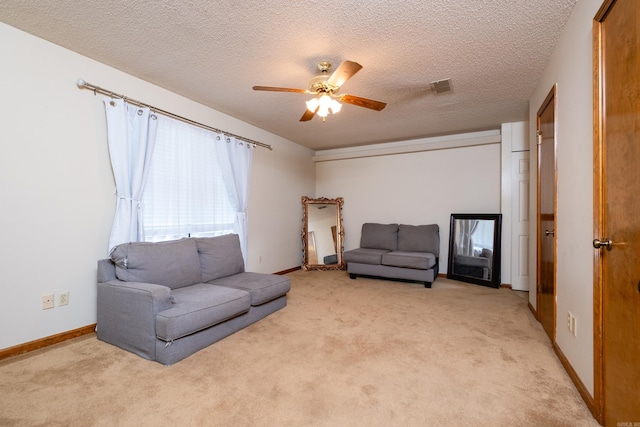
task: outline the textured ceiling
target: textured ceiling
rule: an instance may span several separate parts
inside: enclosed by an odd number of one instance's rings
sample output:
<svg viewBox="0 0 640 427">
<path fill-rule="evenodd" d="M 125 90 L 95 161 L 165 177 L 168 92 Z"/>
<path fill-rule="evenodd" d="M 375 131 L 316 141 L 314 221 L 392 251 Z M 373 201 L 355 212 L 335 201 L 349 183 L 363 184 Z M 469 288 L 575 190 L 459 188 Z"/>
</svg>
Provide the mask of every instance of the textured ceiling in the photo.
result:
<svg viewBox="0 0 640 427">
<path fill-rule="evenodd" d="M 528 120 L 528 99 L 577 0 L 368 0 L 313 0 L 221 1 L 199 0 L 132 1 L 76 0 L 1 0 L 0 21 L 77 52 L 315 150 L 394 141 L 447 134 L 499 128 L 501 123 Z M 252 91 L 254 85 L 307 88 L 319 61 L 331 61 L 335 68 L 345 59 L 359 62 L 364 68 L 342 87 L 341 92 L 386 102 L 388 107 L 379 112 L 346 104 L 340 113 L 329 116 L 324 124 L 318 117 L 309 122 L 299 122 L 309 95 Z M 444 95 L 431 92 L 429 82 L 451 77 L 453 91 Z M 158 106 L 170 111 L 170 106 Z"/>
</svg>

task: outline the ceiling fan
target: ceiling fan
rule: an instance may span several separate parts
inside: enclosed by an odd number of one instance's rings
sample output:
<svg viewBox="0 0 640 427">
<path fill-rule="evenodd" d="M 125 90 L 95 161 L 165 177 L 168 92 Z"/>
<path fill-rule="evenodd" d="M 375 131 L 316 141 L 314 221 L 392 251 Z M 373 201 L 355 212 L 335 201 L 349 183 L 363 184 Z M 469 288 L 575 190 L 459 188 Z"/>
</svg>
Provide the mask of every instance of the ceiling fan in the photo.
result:
<svg viewBox="0 0 640 427">
<path fill-rule="evenodd" d="M 316 97 L 307 102 L 307 109 L 299 121 L 310 121 L 316 114 L 321 117 L 324 122 L 330 110 L 335 114 L 340 110 L 341 106 L 339 101 L 350 104 L 379 111 L 385 108 L 386 103 L 356 96 L 348 94 L 337 95 L 337 94 L 343 84 L 363 67 L 359 64 L 353 61 L 345 60 L 330 76 L 331 63 L 327 62 L 320 62 L 318 65 L 319 75 L 310 80 L 309 89 L 304 89 L 262 86 L 253 86 L 253 90 L 260 91 L 290 92 L 316 95 Z"/>
</svg>

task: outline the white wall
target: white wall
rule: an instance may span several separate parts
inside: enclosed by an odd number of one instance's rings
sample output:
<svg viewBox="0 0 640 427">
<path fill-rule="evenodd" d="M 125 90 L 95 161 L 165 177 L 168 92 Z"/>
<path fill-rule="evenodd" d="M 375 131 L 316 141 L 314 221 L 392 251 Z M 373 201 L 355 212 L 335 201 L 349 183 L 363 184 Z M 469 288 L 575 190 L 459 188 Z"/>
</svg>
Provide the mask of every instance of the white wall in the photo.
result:
<svg viewBox="0 0 640 427">
<path fill-rule="evenodd" d="M 501 177 L 500 160 L 500 143 L 399 154 L 316 162 L 316 197 L 344 197 L 343 216 L 345 235 L 345 250 L 356 248 L 359 244 L 362 224 L 366 222 L 400 223 L 415 225 L 437 223 L 440 228 L 440 272 L 446 272 L 448 253 L 449 225 L 451 213 L 500 213 L 500 181 Z"/>
<path fill-rule="evenodd" d="M 0 287 L 5 303 L 0 311 L 0 349 L 96 323 L 96 261 L 107 256 L 108 237 L 115 207 L 114 184 L 108 153 L 102 97 L 76 87 L 76 80 L 81 77 L 92 83 L 206 124 L 272 145 L 273 151 L 257 148 L 255 152 L 249 204 L 249 269 L 261 272 L 276 272 L 300 265 L 301 196 L 313 193 L 315 182 L 312 151 L 109 67 L 0 23 L 0 56 L 2 63 L 0 85 L 3 101 L 0 105 L 0 188 L 2 236 L 0 245 Z M 41 311 L 41 295 L 69 291 L 70 305 Z"/>
<path fill-rule="evenodd" d="M 310 156 L 312 151 L 264 132 L 264 136 L 259 139 L 250 137 L 247 129 L 241 135 L 267 143 L 274 145 L 274 150 L 256 149 L 254 153 L 249 205 L 248 246 L 248 270 L 267 273 L 278 272 L 302 265 L 302 242 L 301 238 L 302 222 L 302 210 L 301 197 L 313 193 L 315 186 L 315 170 Z"/>
<path fill-rule="evenodd" d="M 593 135 L 592 29 L 593 19 L 603 0 L 584 0 L 577 2 L 549 63 L 530 100 L 530 143 L 533 166 L 536 150 L 536 113 L 553 85 L 557 83 L 557 121 L 556 125 L 557 197 L 556 239 L 557 243 L 556 274 L 556 287 L 557 303 L 556 342 L 588 390 L 593 396 L 593 250 L 591 243 L 593 236 Z M 576 316 L 578 335 L 574 337 L 565 325 L 568 310 Z M 531 191 L 531 217 L 535 219 L 536 205 L 536 191 Z M 532 271 L 535 272 L 535 239 L 532 239 L 531 256 Z M 537 168 L 532 167 L 531 183 L 533 189 L 536 182 Z M 535 292 L 530 292 L 530 301 L 535 308 Z M 530 289 L 536 290 L 536 279 L 534 273 Z M 532 221 L 531 235 L 535 236 L 536 221 Z"/>
</svg>

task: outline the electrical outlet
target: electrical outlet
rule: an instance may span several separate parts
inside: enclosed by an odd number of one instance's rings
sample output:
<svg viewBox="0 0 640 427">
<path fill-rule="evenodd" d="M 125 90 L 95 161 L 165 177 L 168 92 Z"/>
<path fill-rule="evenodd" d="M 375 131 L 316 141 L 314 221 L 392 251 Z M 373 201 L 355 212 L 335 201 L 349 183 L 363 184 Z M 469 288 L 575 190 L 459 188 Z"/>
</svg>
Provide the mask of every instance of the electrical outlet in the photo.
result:
<svg viewBox="0 0 640 427">
<path fill-rule="evenodd" d="M 58 294 L 58 304 L 56 305 L 61 306 L 68 305 L 69 303 L 69 292 L 68 291 Z"/>
<path fill-rule="evenodd" d="M 50 309 L 54 307 L 54 294 L 50 294 L 46 295 L 42 295 L 42 308 L 43 310 Z"/>
<path fill-rule="evenodd" d="M 259 259 L 259 263 L 262 263 L 262 257 L 260 254 Z"/>
</svg>

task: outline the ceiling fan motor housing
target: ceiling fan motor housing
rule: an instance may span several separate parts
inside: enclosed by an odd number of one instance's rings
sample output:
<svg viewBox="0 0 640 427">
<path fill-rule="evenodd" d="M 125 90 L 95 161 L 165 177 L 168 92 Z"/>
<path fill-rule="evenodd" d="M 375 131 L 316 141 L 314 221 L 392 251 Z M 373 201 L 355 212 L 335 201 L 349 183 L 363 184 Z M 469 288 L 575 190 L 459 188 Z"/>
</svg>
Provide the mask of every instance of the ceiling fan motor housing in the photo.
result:
<svg viewBox="0 0 640 427">
<path fill-rule="evenodd" d="M 321 74 L 311 79 L 310 84 L 310 91 L 319 94 L 326 94 L 331 95 L 339 90 L 338 86 L 331 85 L 327 83 L 330 77 L 329 72 L 332 66 L 331 62 L 324 61 L 319 63 L 317 67 Z"/>
<path fill-rule="evenodd" d="M 327 83 L 329 76 L 325 74 L 314 77 L 310 82 L 310 91 L 315 92 L 319 94 L 325 93 L 330 95 L 337 92 L 339 89 L 339 87 L 331 85 Z"/>
</svg>

